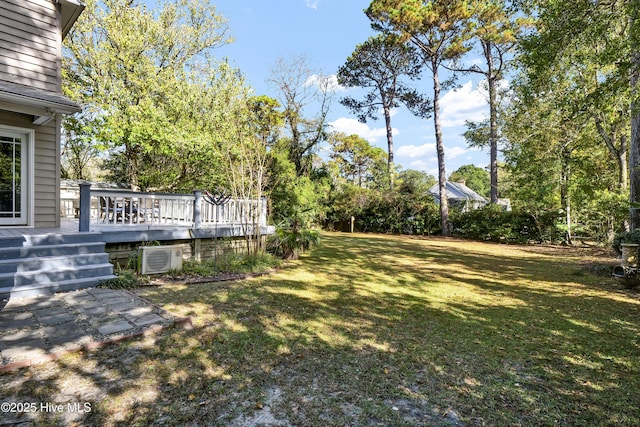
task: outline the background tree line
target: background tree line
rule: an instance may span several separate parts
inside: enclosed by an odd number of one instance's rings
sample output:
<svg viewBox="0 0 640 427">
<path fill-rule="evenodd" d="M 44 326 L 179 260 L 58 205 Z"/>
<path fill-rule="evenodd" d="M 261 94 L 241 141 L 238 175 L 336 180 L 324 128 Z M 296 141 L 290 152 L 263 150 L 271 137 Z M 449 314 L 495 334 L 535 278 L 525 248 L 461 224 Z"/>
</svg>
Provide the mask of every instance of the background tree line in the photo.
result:
<svg viewBox="0 0 640 427">
<path fill-rule="evenodd" d="M 66 119 L 63 155 L 64 174 L 72 178 L 87 179 L 91 164 L 100 163 L 99 172 L 106 179 L 129 183 L 134 189 L 183 192 L 199 188 L 230 192 L 240 197 L 269 197 L 272 220 L 295 234 L 317 224 L 341 228 L 354 216 L 360 229 L 367 231 L 457 234 L 494 239 L 559 239 L 570 242 L 576 234 L 609 241 L 617 231 L 636 226 L 634 216 L 628 217 L 630 203 L 639 201 L 637 110 L 637 2 L 615 0 L 604 2 L 532 1 L 462 1 L 374 0 L 365 11 L 378 34 L 358 45 L 337 72 L 339 84 L 368 90 L 362 99 L 347 97 L 338 100 L 363 121 L 384 118 L 387 135 L 387 150 L 373 146 L 358 136 L 333 133 L 326 120 L 336 98 L 331 78 L 309 67 L 307 57 L 275 58 L 270 81 L 276 98 L 253 94 L 239 71 L 215 57 L 215 48 L 229 42 L 227 23 L 210 0 L 172 0 L 151 11 L 135 0 L 87 0 L 87 8 L 66 40 L 64 52 L 64 77 L 67 94 L 85 105 L 84 113 Z M 455 78 L 472 72 L 482 76 L 487 89 L 489 117 L 485 123 L 468 123 L 467 142 L 489 150 L 487 170 L 467 165 L 447 176 L 439 101 L 442 91 L 455 87 Z M 391 109 L 403 106 L 420 118 L 434 120 L 439 170 L 436 178 L 419 171 L 405 170 L 394 161 Z M 462 180 L 495 205 L 499 197 L 512 199 L 513 211 L 507 214 L 492 206 L 472 214 L 450 213 L 445 192 L 446 179 Z M 436 204 L 427 190 L 436 184 L 442 203 Z M 464 58 L 480 57 L 483 64 L 465 68 Z M 489 226 L 499 221 L 501 230 L 483 230 Z M 320 147 L 326 147 L 329 154 L 320 156 Z"/>
</svg>

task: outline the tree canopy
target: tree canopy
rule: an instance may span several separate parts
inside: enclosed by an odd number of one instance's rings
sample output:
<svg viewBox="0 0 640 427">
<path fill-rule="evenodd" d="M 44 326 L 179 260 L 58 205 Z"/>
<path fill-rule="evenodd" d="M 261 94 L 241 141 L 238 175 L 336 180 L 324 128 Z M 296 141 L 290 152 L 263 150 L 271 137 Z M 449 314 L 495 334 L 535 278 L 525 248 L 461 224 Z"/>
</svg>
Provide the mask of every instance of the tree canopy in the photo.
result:
<svg viewBox="0 0 640 427">
<path fill-rule="evenodd" d="M 503 216 L 529 230 L 535 223 L 539 235 L 571 241 L 576 232 L 607 240 L 626 227 L 637 228 L 640 197 L 640 116 L 638 112 L 639 42 L 638 3 L 628 0 L 597 2 L 582 0 L 472 1 L 372 0 L 365 12 L 377 34 L 357 45 L 336 74 L 341 87 L 365 89 L 362 97 L 348 93 L 339 101 L 362 121 L 385 117 L 387 152 L 360 136 L 335 133 L 329 127 L 336 86 L 334 77 L 311 67 L 309 57 L 276 58 L 269 81 L 274 97 L 254 93 L 238 69 L 215 57 L 216 48 L 230 41 L 228 25 L 210 0 L 167 0 L 152 8 L 137 0 L 86 0 L 87 7 L 64 43 L 63 77 L 66 94 L 86 106 L 84 112 L 64 120 L 63 169 L 67 177 L 87 178 L 90 165 L 100 164 L 107 178 L 130 184 L 134 189 L 173 191 L 220 188 L 242 197 L 269 197 L 271 218 L 296 233 L 317 223 L 329 226 L 358 217 L 361 230 L 450 234 L 452 224 L 446 197 L 446 172 L 441 103 L 443 91 L 453 88 L 460 73 L 478 73 L 487 87 L 489 114 L 486 122 L 470 123 L 464 137 L 472 147 L 489 148 L 489 172 L 475 165 L 465 165 L 450 174 L 448 180 L 465 180 L 469 187 L 497 202 L 498 195 L 511 199 L 515 217 Z M 404 107 L 423 120 L 432 115 L 438 167 L 436 179 L 423 171 L 405 170 L 395 160 L 391 118 L 393 109 Z M 437 180 L 442 203 L 437 207 L 426 193 Z M 509 96 L 501 98 L 498 93 L 508 80 Z M 500 206 L 489 207 L 487 225 Z M 505 164 L 498 169 L 498 142 Z"/>
<path fill-rule="evenodd" d="M 431 106 L 429 101 L 413 87 L 403 81 L 403 79 L 415 80 L 419 78 L 422 70 L 422 61 L 418 51 L 414 46 L 405 44 L 396 34 L 379 34 L 358 45 L 345 64 L 338 69 L 338 83 L 346 87 L 354 87 L 365 88 L 369 90 L 362 100 L 358 100 L 349 96 L 342 98 L 340 102 L 356 114 L 362 123 L 369 119 L 378 119 L 377 114 L 380 109 L 385 120 L 386 135 L 388 150 L 388 168 L 390 188 L 394 188 L 394 162 L 393 139 L 391 120 L 391 109 L 399 107 L 401 102 L 419 117 L 425 117 L 429 114 Z"/>
<path fill-rule="evenodd" d="M 432 1 L 425 2 L 418 0 L 373 0 L 366 12 L 376 30 L 398 34 L 402 40 L 409 41 L 419 49 L 424 57 L 426 66 L 432 74 L 433 91 L 432 106 L 438 163 L 438 174 L 442 235 L 449 235 L 449 216 L 446 192 L 446 176 L 444 142 L 442 138 L 440 100 L 443 85 L 440 78 L 440 70 L 447 61 L 454 61 L 470 50 L 469 40 L 471 35 L 468 25 L 471 9 L 466 1 L 448 1 L 444 2 Z"/>
<path fill-rule="evenodd" d="M 121 157 L 127 179 L 133 188 L 155 185 L 155 178 L 146 176 L 143 168 L 157 155 L 159 163 L 170 164 L 189 155 L 201 156 L 204 149 L 202 132 L 194 128 L 193 115 L 204 113 L 193 106 L 207 107 L 203 94 L 221 81 L 216 74 L 228 75 L 223 65 L 219 71 L 213 64 L 209 55 L 211 50 L 229 41 L 227 24 L 209 1 L 172 0 L 164 2 L 160 8 L 151 10 L 132 0 L 89 0 L 83 13 L 65 41 L 65 63 L 63 76 L 68 93 L 72 98 L 83 103 L 91 120 L 100 122 L 93 138 L 104 148 Z M 173 170 L 173 181 L 159 186 L 178 187 L 186 166 L 183 162 L 183 170 Z M 187 152 L 177 153 L 184 146 Z"/>
</svg>

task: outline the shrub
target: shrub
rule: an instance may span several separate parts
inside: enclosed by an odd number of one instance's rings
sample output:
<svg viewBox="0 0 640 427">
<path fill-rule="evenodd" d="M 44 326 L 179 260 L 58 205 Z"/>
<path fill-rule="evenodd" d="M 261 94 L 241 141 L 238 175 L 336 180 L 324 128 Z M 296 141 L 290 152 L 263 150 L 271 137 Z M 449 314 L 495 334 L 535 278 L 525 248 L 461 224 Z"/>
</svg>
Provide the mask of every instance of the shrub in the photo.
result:
<svg viewBox="0 0 640 427">
<path fill-rule="evenodd" d="M 114 289 L 132 289 L 137 287 L 142 286 L 148 283 L 148 278 L 144 277 L 138 276 L 134 270 L 127 270 L 119 269 L 116 273 L 116 278 L 111 279 L 104 281 L 100 283 L 99 287 L 103 288 Z"/>
<path fill-rule="evenodd" d="M 615 252 L 619 255 L 621 255 L 621 244 L 626 243 L 631 243 L 640 244 L 640 229 L 636 229 L 633 231 L 626 231 L 619 233 L 614 237 L 612 245 Z"/>
<path fill-rule="evenodd" d="M 438 233 L 440 229 L 439 210 L 437 205 L 430 196 L 391 192 L 385 193 L 351 186 L 343 189 L 339 192 L 329 210 L 325 224 L 325 228 L 349 231 L 351 215 L 355 217 L 355 227 L 356 231 L 387 233 L 397 233 L 427 235 Z"/>
<path fill-rule="evenodd" d="M 537 242 L 556 242 L 562 240 L 562 232 L 558 227 L 559 214 L 555 212 L 547 212 L 537 215 L 524 211 L 504 211 L 500 206 L 491 204 L 479 209 L 461 213 L 453 213 L 452 218 L 452 235 L 459 237 L 476 240 L 486 240 L 498 242 L 514 242 L 518 243 Z"/>
<path fill-rule="evenodd" d="M 242 255 L 234 253 L 225 253 L 213 258 L 204 259 L 200 262 L 190 260 L 183 263 L 183 268 L 178 272 L 170 273 L 174 276 L 190 275 L 193 276 L 208 277 L 215 276 L 221 273 L 255 273 L 265 271 L 279 266 L 281 262 L 272 255 L 267 253 L 246 255 Z"/>
<path fill-rule="evenodd" d="M 277 227 L 274 235 L 270 236 L 267 245 L 267 249 L 273 254 L 287 260 L 298 258 L 300 253 L 306 251 L 313 245 L 319 243 L 319 232 L 308 228 L 294 227 Z"/>
</svg>

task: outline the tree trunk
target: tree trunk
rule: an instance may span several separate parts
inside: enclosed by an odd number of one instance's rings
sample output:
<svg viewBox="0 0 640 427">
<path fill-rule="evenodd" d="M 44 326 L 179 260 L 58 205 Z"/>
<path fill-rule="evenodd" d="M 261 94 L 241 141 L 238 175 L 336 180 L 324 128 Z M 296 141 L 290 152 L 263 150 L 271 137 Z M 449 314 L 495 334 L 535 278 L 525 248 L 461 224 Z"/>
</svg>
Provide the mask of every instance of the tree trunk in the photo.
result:
<svg viewBox="0 0 640 427">
<path fill-rule="evenodd" d="M 393 144 L 393 139 L 391 121 L 391 117 L 390 108 L 385 105 L 384 109 L 384 113 L 386 128 L 386 133 L 388 145 L 388 170 L 390 186 L 390 190 L 393 191 L 395 183 L 394 157 Z"/>
<path fill-rule="evenodd" d="M 131 146 L 130 142 L 125 142 L 125 150 L 128 160 L 129 172 L 128 170 L 130 188 L 134 191 L 140 191 L 139 174 L 139 159 L 138 150 Z"/>
<path fill-rule="evenodd" d="M 638 105 L 632 105 L 631 132 L 631 139 L 629 161 L 630 187 L 630 202 L 634 204 L 640 202 L 640 113 L 637 111 Z M 631 206 L 630 213 L 630 226 L 631 232 L 640 226 L 640 210 Z"/>
<path fill-rule="evenodd" d="M 436 141 L 438 165 L 439 194 L 440 200 L 440 207 L 442 234 L 444 236 L 450 236 L 448 202 L 446 188 L 446 180 L 445 157 L 440 119 L 440 109 L 439 100 L 441 89 L 438 72 L 438 64 L 433 60 L 433 86 L 434 92 L 433 105 L 434 109 L 433 113 Z"/>
<path fill-rule="evenodd" d="M 490 201 L 494 204 L 498 204 L 498 167 L 497 158 L 498 146 L 497 101 L 496 78 L 494 74 L 492 53 L 491 50 L 492 46 L 490 41 L 482 41 L 483 46 L 487 63 L 487 77 L 489 93 L 490 123 Z"/>
<path fill-rule="evenodd" d="M 627 180 L 628 182 L 628 163 L 627 158 L 628 144 L 626 135 L 622 135 L 620 139 L 620 149 L 618 153 L 617 164 L 618 162 L 619 170 L 618 182 L 620 188 L 626 190 L 628 187 Z"/>
<path fill-rule="evenodd" d="M 629 43 L 632 47 L 631 61 L 632 60 L 630 77 L 631 93 L 631 135 L 629 161 L 630 189 L 630 203 L 636 203 L 640 202 L 640 107 L 638 100 L 640 85 L 638 81 L 640 77 L 640 51 L 636 42 L 640 35 L 636 26 L 637 24 L 635 15 L 638 7 L 636 2 L 631 7 L 630 13 L 631 31 Z M 635 230 L 640 224 L 640 210 L 631 206 L 630 213 L 630 227 L 631 231 Z"/>
<path fill-rule="evenodd" d="M 598 132 L 615 161 L 618 169 L 618 187 L 621 189 L 627 189 L 627 162 L 627 155 L 628 145 L 626 135 L 621 135 L 620 140 L 620 148 L 616 147 L 615 143 L 617 138 L 618 130 L 614 123 L 611 127 L 611 131 L 608 133 L 604 126 L 604 120 L 600 114 L 593 114 L 594 121 Z"/>
<path fill-rule="evenodd" d="M 571 207 L 571 196 L 570 192 L 571 176 L 570 162 L 571 158 L 571 150 L 565 146 L 562 151 L 561 172 L 561 204 L 565 212 L 565 220 L 567 228 L 565 239 L 567 244 L 572 244 L 572 230 Z"/>
</svg>

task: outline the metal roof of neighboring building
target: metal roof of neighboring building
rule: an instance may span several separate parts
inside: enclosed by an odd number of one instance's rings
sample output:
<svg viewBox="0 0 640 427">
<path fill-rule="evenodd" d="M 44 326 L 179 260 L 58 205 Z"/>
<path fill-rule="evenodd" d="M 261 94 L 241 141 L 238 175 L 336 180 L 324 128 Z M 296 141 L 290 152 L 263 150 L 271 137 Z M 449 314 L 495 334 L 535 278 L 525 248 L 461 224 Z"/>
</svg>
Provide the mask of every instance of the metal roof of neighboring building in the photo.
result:
<svg viewBox="0 0 640 427">
<path fill-rule="evenodd" d="M 464 183 L 456 182 L 446 181 L 447 200 L 452 200 L 486 202 L 486 198 L 480 195 L 468 187 Z M 429 189 L 429 193 L 439 200 L 439 184 L 436 184 Z"/>
</svg>

